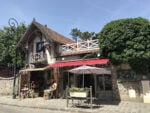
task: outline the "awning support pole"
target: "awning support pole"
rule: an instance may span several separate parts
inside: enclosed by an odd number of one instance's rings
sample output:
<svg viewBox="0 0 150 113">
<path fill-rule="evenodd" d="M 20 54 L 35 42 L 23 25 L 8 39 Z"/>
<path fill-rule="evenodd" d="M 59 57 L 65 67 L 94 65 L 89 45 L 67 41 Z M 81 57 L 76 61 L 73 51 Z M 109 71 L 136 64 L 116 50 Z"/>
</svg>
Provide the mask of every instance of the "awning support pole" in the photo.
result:
<svg viewBox="0 0 150 113">
<path fill-rule="evenodd" d="M 69 82 L 69 71 L 68 74 L 68 88 L 70 83 Z"/>
</svg>

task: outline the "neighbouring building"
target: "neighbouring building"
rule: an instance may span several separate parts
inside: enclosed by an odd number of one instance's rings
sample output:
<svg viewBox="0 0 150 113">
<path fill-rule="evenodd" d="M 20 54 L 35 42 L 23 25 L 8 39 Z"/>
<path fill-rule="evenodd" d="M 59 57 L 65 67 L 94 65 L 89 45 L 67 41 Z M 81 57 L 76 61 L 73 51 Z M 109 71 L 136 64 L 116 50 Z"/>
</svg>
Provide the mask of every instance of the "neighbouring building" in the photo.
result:
<svg viewBox="0 0 150 113">
<path fill-rule="evenodd" d="M 108 58 L 99 58 L 99 57 L 88 59 L 81 59 L 86 55 L 90 53 L 99 53 L 99 44 L 97 39 L 78 42 L 76 42 L 50 29 L 46 26 L 42 25 L 34 20 L 33 21 L 27 30 L 24 35 L 18 43 L 17 46 L 24 50 L 26 56 L 25 59 L 25 64 L 23 68 L 19 72 L 19 79 L 18 77 L 19 82 L 18 91 L 26 84 L 30 87 L 30 83 L 34 80 L 37 85 L 36 89 L 39 95 L 39 96 L 43 96 L 43 92 L 47 84 L 47 80 L 51 79 L 55 79 L 58 84 L 57 97 L 65 97 L 65 91 L 67 85 L 72 86 L 76 86 L 80 87 L 82 84 L 82 76 L 78 75 L 74 75 L 68 72 L 68 70 L 81 65 L 93 65 L 99 67 L 109 68 L 111 70 L 111 74 L 87 75 L 84 79 L 85 81 L 84 86 L 87 87 L 92 86 L 93 90 L 93 95 L 100 99 L 107 99 L 111 100 L 115 99 L 120 100 L 143 101 L 143 90 L 141 80 L 137 78 L 136 73 L 126 64 L 118 66 L 112 66 Z M 146 89 L 146 93 L 150 90 Z"/>
</svg>

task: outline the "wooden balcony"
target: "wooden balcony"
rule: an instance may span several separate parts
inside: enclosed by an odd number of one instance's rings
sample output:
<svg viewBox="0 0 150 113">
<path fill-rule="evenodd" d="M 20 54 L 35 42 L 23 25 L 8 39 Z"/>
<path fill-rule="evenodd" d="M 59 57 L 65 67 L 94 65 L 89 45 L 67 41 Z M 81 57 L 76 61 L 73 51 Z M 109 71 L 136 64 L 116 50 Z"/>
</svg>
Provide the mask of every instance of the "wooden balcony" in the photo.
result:
<svg viewBox="0 0 150 113">
<path fill-rule="evenodd" d="M 34 63 L 43 62 L 47 60 L 46 54 L 40 53 L 31 53 L 30 58 L 30 63 Z"/>
<path fill-rule="evenodd" d="M 59 51 L 60 55 L 64 55 L 75 54 L 82 53 L 95 52 L 99 50 L 99 43 L 98 39 L 94 40 L 89 40 L 75 43 L 69 44 L 64 45 L 60 46 L 60 50 L 59 48 L 60 52 Z"/>
</svg>

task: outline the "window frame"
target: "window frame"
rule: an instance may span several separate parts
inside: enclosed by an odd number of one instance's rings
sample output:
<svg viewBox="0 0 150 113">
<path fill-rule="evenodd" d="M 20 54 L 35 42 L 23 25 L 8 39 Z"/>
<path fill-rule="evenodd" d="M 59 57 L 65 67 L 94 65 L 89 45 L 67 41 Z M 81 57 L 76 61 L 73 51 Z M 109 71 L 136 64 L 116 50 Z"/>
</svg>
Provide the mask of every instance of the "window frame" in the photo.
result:
<svg viewBox="0 0 150 113">
<path fill-rule="evenodd" d="M 43 51 L 44 51 L 44 41 L 40 42 L 37 42 L 36 45 L 36 51 L 37 53 Z"/>
</svg>

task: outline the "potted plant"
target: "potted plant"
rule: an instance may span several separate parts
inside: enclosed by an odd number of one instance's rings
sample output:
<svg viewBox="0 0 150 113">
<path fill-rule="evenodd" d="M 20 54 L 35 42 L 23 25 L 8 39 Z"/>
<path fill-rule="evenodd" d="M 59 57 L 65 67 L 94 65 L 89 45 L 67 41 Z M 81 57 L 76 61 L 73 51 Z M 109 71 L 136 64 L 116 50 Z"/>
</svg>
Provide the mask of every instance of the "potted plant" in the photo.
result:
<svg viewBox="0 0 150 113">
<path fill-rule="evenodd" d="M 70 88 L 69 89 L 69 95 L 72 97 L 79 97 L 83 98 L 88 96 L 90 90 L 88 89 L 90 88 L 82 88 L 72 87 Z"/>
</svg>

